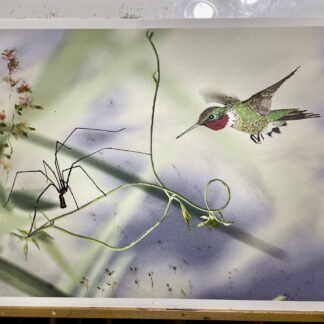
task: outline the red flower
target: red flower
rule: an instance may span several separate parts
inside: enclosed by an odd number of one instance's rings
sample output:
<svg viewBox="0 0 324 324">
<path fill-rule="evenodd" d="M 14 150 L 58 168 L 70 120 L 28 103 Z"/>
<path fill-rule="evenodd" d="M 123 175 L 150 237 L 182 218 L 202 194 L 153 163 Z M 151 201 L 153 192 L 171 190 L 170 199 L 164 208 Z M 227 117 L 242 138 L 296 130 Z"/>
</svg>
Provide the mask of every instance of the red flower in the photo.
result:
<svg viewBox="0 0 324 324">
<path fill-rule="evenodd" d="M 1 114 L 0 112 L 0 121 L 2 121 L 6 119 L 6 116 L 4 110 Z"/>
<path fill-rule="evenodd" d="M 19 94 L 24 93 L 28 93 L 26 92 L 30 93 L 32 92 L 30 86 L 24 81 L 23 80 L 20 86 L 16 88 L 17 93 Z"/>
<path fill-rule="evenodd" d="M 16 57 L 16 49 L 14 48 L 10 49 L 7 49 L 2 52 L 2 59 L 6 61 L 7 63 L 7 67 L 10 75 L 18 70 L 19 70 L 19 62 L 17 58 Z M 11 77 L 10 78 L 11 80 Z"/>
</svg>

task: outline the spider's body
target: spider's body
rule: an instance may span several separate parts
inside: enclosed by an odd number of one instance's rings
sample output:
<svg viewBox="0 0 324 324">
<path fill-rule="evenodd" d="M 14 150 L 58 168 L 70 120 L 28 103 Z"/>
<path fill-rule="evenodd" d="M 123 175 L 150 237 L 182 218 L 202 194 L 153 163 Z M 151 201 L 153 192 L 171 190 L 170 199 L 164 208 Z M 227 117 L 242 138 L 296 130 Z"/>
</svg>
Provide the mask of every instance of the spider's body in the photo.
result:
<svg viewBox="0 0 324 324">
<path fill-rule="evenodd" d="M 64 196 L 67 192 L 68 190 L 67 188 L 63 188 L 59 191 L 59 195 L 60 207 L 61 208 L 63 209 L 67 207 L 66 202 Z"/>
</svg>

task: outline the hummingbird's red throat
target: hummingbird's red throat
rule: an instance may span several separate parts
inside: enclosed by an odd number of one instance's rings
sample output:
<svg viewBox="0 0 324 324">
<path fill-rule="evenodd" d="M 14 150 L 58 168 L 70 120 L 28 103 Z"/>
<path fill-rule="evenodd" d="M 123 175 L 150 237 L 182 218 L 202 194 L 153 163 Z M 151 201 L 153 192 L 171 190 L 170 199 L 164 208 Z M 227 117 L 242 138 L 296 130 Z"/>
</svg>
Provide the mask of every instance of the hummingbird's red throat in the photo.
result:
<svg viewBox="0 0 324 324">
<path fill-rule="evenodd" d="M 204 125 L 209 128 L 216 131 L 222 129 L 227 125 L 229 118 L 227 114 L 223 114 L 225 115 L 220 119 L 207 121 Z"/>
</svg>

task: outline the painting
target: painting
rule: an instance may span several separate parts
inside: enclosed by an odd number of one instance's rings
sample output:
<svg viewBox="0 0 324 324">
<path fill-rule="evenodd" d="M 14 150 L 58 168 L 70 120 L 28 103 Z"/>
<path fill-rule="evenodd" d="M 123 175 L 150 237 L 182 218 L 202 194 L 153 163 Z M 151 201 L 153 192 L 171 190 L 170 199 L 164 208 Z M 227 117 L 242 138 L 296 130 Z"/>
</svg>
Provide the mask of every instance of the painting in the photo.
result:
<svg viewBox="0 0 324 324">
<path fill-rule="evenodd" d="M 135 29 L 78 29 L 0 30 L 0 61 L 0 180 L 1 220 L 0 296 L 152 298 L 324 301 L 323 258 L 324 203 L 322 198 L 324 170 L 323 85 L 323 27 L 269 27 L 265 28 Z"/>
</svg>

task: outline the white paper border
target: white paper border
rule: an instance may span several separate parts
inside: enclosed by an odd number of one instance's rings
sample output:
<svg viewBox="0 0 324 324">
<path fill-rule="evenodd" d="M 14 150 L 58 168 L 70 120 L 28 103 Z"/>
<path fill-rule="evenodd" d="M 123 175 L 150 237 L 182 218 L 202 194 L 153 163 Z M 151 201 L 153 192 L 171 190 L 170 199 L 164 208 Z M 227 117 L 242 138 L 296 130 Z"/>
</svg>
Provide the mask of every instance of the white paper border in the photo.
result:
<svg viewBox="0 0 324 324">
<path fill-rule="evenodd" d="M 156 310 L 160 309 L 181 310 L 223 311 L 226 310 L 241 312 L 239 311 L 258 311 L 275 312 L 279 311 L 294 312 L 324 312 L 324 302 L 282 301 L 236 300 L 217 300 L 195 299 L 163 299 L 141 298 L 89 298 L 77 297 L 73 298 L 67 297 L 63 298 L 43 297 L 2 297 L 0 300 L 0 307 L 14 306 L 17 307 L 62 307 L 66 308 L 81 307 L 112 308 L 146 308 Z"/>
</svg>

